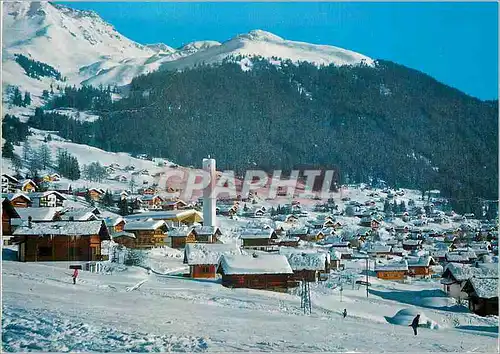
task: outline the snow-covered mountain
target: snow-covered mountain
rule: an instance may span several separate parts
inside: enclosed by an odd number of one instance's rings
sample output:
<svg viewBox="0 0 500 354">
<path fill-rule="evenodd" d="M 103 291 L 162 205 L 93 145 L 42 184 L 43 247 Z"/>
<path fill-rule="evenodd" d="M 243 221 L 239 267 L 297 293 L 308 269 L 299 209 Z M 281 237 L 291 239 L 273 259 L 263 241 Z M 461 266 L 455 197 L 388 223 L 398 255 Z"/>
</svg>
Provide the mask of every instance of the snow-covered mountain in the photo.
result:
<svg viewBox="0 0 500 354">
<path fill-rule="evenodd" d="M 256 30 L 238 36 L 222 43 L 214 41 L 195 41 L 176 50 L 164 43 L 141 45 L 123 36 L 111 25 L 107 23 L 94 12 L 77 10 L 47 2 L 3 2 L 3 75 L 3 85 L 15 85 L 35 96 L 40 96 L 43 89 L 47 89 L 54 79 L 43 77 L 39 79 L 28 77 L 21 66 L 15 60 L 15 54 L 22 54 L 34 60 L 48 64 L 58 70 L 67 80 L 66 84 L 116 85 L 120 86 L 128 84 L 134 77 L 160 69 L 179 70 L 203 63 L 217 63 L 228 57 L 241 56 L 261 56 L 267 58 L 278 58 L 289 59 L 295 62 L 306 61 L 318 64 L 357 65 L 363 62 L 371 66 L 374 60 L 361 54 L 340 48 L 285 40 L 271 33 L 260 30 Z M 247 60 L 242 63 L 242 69 L 248 70 L 252 67 Z"/>
<path fill-rule="evenodd" d="M 213 46 L 205 50 L 201 50 L 191 55 L 175 61 L 163 63 L 162 68 L 167 69 L 180 69 L 193 66 L 200 63 L 214 63 L 219 62 L 228 57 L 235 56 L 259 56 L 270 59 L 274 57 L 285 59 L 289 59 L 294 62 L 304 61 L 322 65 L 334 64 L 339 65 L 358 65 L 363 62 L 368 65 L 373 65 L 373 59 L 358 53 L 337 47 L 324 45 L 317 45 L 301 42 L 286 40 L 269 32 L 261 30 L 254 30 L 246 34 L 239 35 L 234 38 L 227 41 L 218 46 Z"/>
</svg>

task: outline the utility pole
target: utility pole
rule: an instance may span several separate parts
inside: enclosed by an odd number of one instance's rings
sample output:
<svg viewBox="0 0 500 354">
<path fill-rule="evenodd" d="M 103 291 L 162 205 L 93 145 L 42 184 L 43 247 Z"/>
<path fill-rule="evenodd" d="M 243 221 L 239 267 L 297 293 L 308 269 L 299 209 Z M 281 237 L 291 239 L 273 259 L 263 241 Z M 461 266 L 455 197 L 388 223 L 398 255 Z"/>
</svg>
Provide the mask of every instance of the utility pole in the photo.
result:
<svg viewBox="0 0 500 354">
<path fill-rule="evenodd" d="M 366 259 L 366 296 L 368 297 L 369 294 L 368 289 L 368 276 L 369 262 L 369 258 L 367 254 Z"/>
</svg>

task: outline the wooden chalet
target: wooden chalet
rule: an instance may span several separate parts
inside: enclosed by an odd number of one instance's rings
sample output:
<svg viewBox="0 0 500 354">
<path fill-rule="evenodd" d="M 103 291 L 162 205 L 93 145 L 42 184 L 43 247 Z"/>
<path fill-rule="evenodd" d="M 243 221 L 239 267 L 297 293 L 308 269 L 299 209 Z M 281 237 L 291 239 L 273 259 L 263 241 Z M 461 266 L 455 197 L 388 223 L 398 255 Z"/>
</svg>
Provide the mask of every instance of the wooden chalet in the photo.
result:
<svg viewBox="0 0 500 354">
<path fill-rule="evenodd" d="M 222 255 L 217 272 L 222 275 L 222 285 L 226 287 L 235 288 L 247 288 L 268 290 L 281 291 L 285 291 L 289 288 L 298 287 L 298 282 L 293 280 L 293 271 L 286 257 L 282 255 L 272 254 L 254 254 L 250 256 L 246 255 Z"/>
<path fill-rule="evenodd" d="M 217 278 L 217 267 L 220 261 L 220 258 L 224 255 L 241 255 L 241 249 L 235 244 L 211 244 L 189 243 L 185 245 L 184 255 L 184 259 L 183 263 L 189 265 L 190 270 L 189 274 L 191 278 Z"/>
<path fill-rule="evenodd" d="M 287 238 L 283 238 L 279 239 L 278 244 L 281 247 L 297 247 L 299 246 L 300 238 L 298 237 L 285 237 Z"/>
<path fill-rule="evenodd" d="M 61 220 L 70 221 L 85 221 L 98 220 L 98 219 L 97 215 L 93 213 L 94 208 L 73 208 L 71 209 L 65 210 L 60 213 L 61 215 Z"/>
<path fill-rule="evenodd" d="M 134 234 L 135 238 L 131 247 L 134 248 L 138 248 L 149 249 L 154 247 L 158 247 L 165 246 L 166 242 L 167 232 L 168 228 L 165 221 L 148 220 L 146 221 L 130 221 L 125 224 L 123 230 L 125 232 Z M 119 243 L 121 241 L 116 241 Z"/>
<path fill-rule="evenodd" d="M 164 201 L 164 199 L 158 195 L 148 194 L 143 194 L 140 199 L 142 203 L 142 205 L 147 207 L 149 209 L 162 209 L 162 204 Z"/>
<path fill-rule="evenodd" d="M 394 262 L 386 264 L 382 264 L 376 263 L 375 266 L 375 271 L 377 275 L 377 278 L 387 280 L 391 280 L 400 281 L 405 279 L 408 273 L 408 264 L 406 260 L 400 262 Z"/>
<path fill-rule="evenodd" d="M 115 218 L 107 218 L 105 219 L 105 223 L 108 228 L 110 234 L 118 233 L 119 232 L 124 231 L 125 221 L 122 217 L 117 217 Z"/>
<path fill-rule="evenodd" d="M 105 193 L 105 191 L 100 188 L 91 188 L 87 190 L 87 193 L 91 200 L 98 201 L 102 198 Z"/>
<path fill-rule="evenodd" d="M 300 281 L 303 280 L 310 282 L 315 282 L 318 280 L 325 280 L 325 277 L 320 277 L 321 274 L 328 274 L 330 269 L 329 254 L 324 252 L 304 252 L 299 250 L 298 252 L 287 252 L 280 248 L 280 254 L 285 255 L 293 271 L 293 279 Z"/>
<path fill-rule="evenodd" d="M 20 208 L 26 208 L 30 207 L 32 202 L 29 196 L 22 193 L 6 193 L 8 194 L 3 194 L 2 197 L 8 199 L 13 207 Z"/>
<path fill-rule="evenodd" d="M 366 251 L 370 256 L 380 258 L 387 258 L 391 253 L 392 246 L 386 245 L 374 244 L 370 246 L 372 247 L 367 248 Z"/>
<path fill-rule="evenodd" d="M 197 243 L 217 243 L 219 240 L 220 236 L 222 236 L 222 233 L 218 227 L 212 226 L 197 226 L 193 228 L 193 232 Z"/>
<path fill-rule="evenodd" d="M 10 237 L 13 233 L 12 220 L 15 219 L 20 219 L 20 217 L 16 210 L 8 199 L 2 197 L 2 242 L 4 245 L 9 243 Z"/>
<path fill-rule="evenodd" d="M 440 281 L 444 288 L 443 290 L 450 296 L 457 299 L 466 299 L 468 295 L 464 292 L 462 290 L 467 280 L 474 278 L 487 278 L 498 277 L 498 268 L 491 268 L 473 267 L 469 265 L 456 263 L 448 263 L 445 267 L 441 277 L 441 281 Z"/>
<path fill-rule="evenodd" d="M 412 277 L 421 278 L 430 278 L 432 274 L 431 267 L 437 264 L 431 256 L 424 256 L 420 257 L 407 257 L 406 259 L 408 263 L 408 276 Z"/>
<path fill-rule="evenodd" d="M 192 228 L 184 227 L 177 228 L 173 228 L 168 231 L 169 247 L 178 249 L 180 248 L 184 248 L 187 244 L 196 243 L 196 237 L 194 232 Z"/>
<path fill-rule="evenodd" d="M 187 203 L 182 200 L 178 199 L 180 200 L 170 200 L 164 201 L 161 205 L 163 210 L 177 210 L 184 209 L 187 207 Z"/>
<path fill-rule="evenodd" d="M 469 309 L 476 314 L 481 316 L 498 315 L 498 276 L 493 278 L 472 278 L 466 281 L 462 291 L 466 293 L 468 298 Z"/>
<path fill-rule="evenodd" d="M 12 176 L 7 174 L 2 174 L 2 193 L 15 193 L 19 184 L 19 180 Z"/>
<path fill-rule="evenodd" d="M 302 240 L 306 241 L 309 240 L 309 229 L 305 227 L 301 228 L 294 228 L 290 229 L 287 231 L 287 235 L 290 237 L 298 237 Z"/>
<path fill-rule="evenodd" d="M 402 244 L 404 250 L 409 251 L 417 250 L 422 248 L 422 241 L 420 240 L 410 239 L 406 239 L 408 240 L 404 240 Z"/>
<path fill-rule="evenodd" d="M 18 255 L 19 261 L 25 262 L 38 261 L 93 261 L 100 260 L 101 256 L 101 241 L 109 239 L 109 233 L 103 221 L 72 222 L 70 221 L 56 221 L 58 222 L 35 223 L 25 223 L 14 231 L 18 245 Z"/>
<path fill-rule="evenodd" d="M 241 233 L 240 237 L 242 240 L 242 246 L 244 249 L 248 249 L 266 251 L 277 251 L 277 240 L 278 238 L 275 231 L 271 229 L 244 229 Z"/>
<path fill-rule="evenodd" d="M 28 179 L 21 181 L 19 184 L 19 188 L 22 192 L 31 193 L 36 191 L 38 187 L 34 181 L 30 179 Z"/>
<path fill-rule="evenodd" d="M 28 195 L 32 201 L 32 207 L 62 207 L 64 202 L 67 198 L 59 192 L 53 191 L 48 191 L 44 192 L 33 192 Z"/>
</svg>

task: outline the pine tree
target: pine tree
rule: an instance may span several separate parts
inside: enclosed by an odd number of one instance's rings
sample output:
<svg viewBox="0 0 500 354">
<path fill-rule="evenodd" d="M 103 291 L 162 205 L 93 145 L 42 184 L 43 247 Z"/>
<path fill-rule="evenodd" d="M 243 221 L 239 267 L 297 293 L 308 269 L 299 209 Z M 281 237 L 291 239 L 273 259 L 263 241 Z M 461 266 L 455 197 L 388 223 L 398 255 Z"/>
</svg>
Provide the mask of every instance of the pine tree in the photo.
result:
<svg viewBox="0 0 500 354">
<path fill-rule="evenodd" d="M 26 90 L 23 101 L 23 106 L 29 106 L 31 103 L 31 96 L 29 92 L 27 91 Z"/>
<path fill-rule="evenodd" d="M 26 162 L 28 161 L 30 156 L 31 156 L 32 151 L 31 147 L 27 141 L 26 141 L 23 146 L 22 155 L 23 160 Z"/>
<path fill-rule="evenodd" d="M 23 106 L 23 99 L 22 94 L 18 87 L 17 86 L 14 90 L 13 94 L 13 98 L 12 103 L 17 106 Z"/>
<path fill-rule="evenodd" d="M 3 146 L 2 149 L 2 157 L 5 158 L 13 158 L 14 156 L 14 149 L 12 144 L 10 141 L 6 141 Z"/>
<path fill-rule="evenodd" d="M 108 191 L 110 190 L 106 190 L 106 191 L 102 199 L 102 203 L 107 206 L 112 206 L 114 205 L 113 198 L 112 194 Z"/>
<path fill-rule="evenodd" d="M 389 202 L 387 198 L 384 203 L 384 210 L 383 208 L 384 213 L 386 213 L 390 212 L 392 208 L 391 207 L 390 203 Z"/>
<path fill-rule="evenodd" d="M 118 206 L 120 215 L 124 216 L 129 215 L 129 204 L 126 198 L 122 198 L 118 203 Z"/>
<path fill-rule="evenodd" d="M 20 175 L 20 173 L 23 167 L 23 162 L 19 155 L 15 154 L 14 154 L 11 159 L 13 167 L 16 173 L 16 175 Z"/>
<path fill-rule="evenodd" d="M 52 162 L 52 157 L 51 152 L 47 144 L 42 144 L 40 147 L 38 154 L 38 158 L 39 158 L 42 169 L 46 170 L 47 168 L 51 166 Z"/>
</svg>

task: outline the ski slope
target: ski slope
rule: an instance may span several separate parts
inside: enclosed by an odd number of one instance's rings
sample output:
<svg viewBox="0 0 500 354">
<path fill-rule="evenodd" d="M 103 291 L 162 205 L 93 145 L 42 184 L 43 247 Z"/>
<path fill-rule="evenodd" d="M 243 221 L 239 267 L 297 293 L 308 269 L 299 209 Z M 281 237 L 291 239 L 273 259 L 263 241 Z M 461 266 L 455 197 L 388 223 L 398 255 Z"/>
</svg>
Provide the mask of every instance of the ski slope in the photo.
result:
<svg viewBox="0 0 500 354">
<path fill-rule="evenodd" d="M 440 286 L 428 281 L 416 286 L 374 281 L 373 292 L 367 299 L 364 288 L 354 289 L 345 286 L 341 303 L 338 289 L 332 289 L 332 281 L 312 286 L 312 315 L 304 315 L 300 307 L 300 297 L 296 295 L 246 289 L 228 289 L 211 280 L 195 280 L 173 276 L 159 276 L 137 267 L 126 267 L 109 274 L 94 274 L 82 271 L 77 285 L 73 285 L 67 263 L 44 264 L 22 263 L 7 260 L 3 262 L 3 347 L 5 351 L 140 351 L 157 351 L 218 352 L 222 351 L 353 352 L 474 352 L 492 353 L 497 350 L 497 318 L 482 318 L 463 311 L 444 310 L 418 306 L 389 299 L 383 293 L 395 294 L 411 290 L 417 296 Z M 391 324 L 385 317 L 392 317 L 403 308 L 413 308 L 438 324 L 436 329 L 420 328 L 416 338 L 408 326 Z M 166 254 L 171 268 L 176 258 Z M 345 307 L 348 313 L 347 319 L 342 319 L 341 313 Z M 182 266 L 180 257 L 176 262 Z"/>
</svg>

